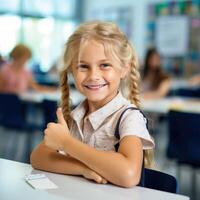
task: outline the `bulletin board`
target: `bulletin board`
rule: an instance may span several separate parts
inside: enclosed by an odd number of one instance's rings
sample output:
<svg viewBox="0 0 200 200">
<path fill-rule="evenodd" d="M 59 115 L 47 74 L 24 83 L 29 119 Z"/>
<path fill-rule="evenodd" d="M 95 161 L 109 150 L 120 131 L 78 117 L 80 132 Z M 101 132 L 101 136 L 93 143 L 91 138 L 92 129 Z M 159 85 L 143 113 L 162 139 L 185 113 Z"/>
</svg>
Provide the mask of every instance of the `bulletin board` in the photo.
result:
<svg viewBox="0 0 200 200">
<path fill-rule="evenodd" d="M 156 23 L 156 30 L 155 34 L 156 46 L 161 55 L 173 57 L 174 56 L 182 56 L 186 55 L 188 51 L 189 37 L 189 20 L 187 16 L 162 16 L 157 18 Z"/>
<path fill-rule="evenodd" d="M 147 20 L 147 36 L 146 45 L 147 49 L 151 47 L 156 47 L 161 55 L 162 56 L 163 64 L 168 72 L 175 76 L 188 77 L 192 76 L 193 74 L 200 73 L 200 1 L 192 0 L 188 1 L 173 1 L 157 3 L 149 4 L 147 10 L 148 15 Z"/>
</svg>

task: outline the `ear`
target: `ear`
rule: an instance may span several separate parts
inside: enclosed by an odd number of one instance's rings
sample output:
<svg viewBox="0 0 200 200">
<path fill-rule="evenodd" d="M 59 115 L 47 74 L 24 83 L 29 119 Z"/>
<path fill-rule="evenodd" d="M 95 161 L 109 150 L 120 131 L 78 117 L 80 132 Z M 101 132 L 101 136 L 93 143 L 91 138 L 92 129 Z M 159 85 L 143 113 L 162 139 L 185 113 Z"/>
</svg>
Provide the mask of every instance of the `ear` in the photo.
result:
<svg viewBox="0 0 200 200">
<path fill-rule="evenodd" d="M 126 75 L 130 72 L 130 65 L 126 65 L 128 66 L 124 66 L 121 71 L 121 75 L 120 78 L 123 79 L 127 76 Z"/>
</svg>

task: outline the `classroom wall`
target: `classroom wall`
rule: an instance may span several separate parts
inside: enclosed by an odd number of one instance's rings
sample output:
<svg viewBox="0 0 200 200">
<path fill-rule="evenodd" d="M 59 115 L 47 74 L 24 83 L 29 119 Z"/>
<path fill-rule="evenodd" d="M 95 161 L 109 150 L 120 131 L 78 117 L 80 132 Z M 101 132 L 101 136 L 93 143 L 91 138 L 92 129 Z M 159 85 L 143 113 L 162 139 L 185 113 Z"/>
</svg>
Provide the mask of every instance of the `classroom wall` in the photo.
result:
<svg viewBox="0 0 200 200">
<path fill-rule="evenodd" d="M 146 9 L 148 4 L 152 3 L 165 2 L 169 2 L 169 0 L 142 0 L 138 1 L 128 0 L 94 0 L 96 1 L 90 0 L 85 0 L 85 4 L 83 14 L 84 12 L 83 17 L 84 21 L 88 20 L 92 20 L 92 11 L 94 10 L 101 9 L 101 10 L 110 8 L 127 7 L 131 7 L 133 11 L 132 16 L 132 32 L 133 32 L 132 36 L 131 41 L 135 47 L 137 52 L 140 59 L 143 59 L 145 54 L 146 49 L 145 44 L 146 46 L 145 38 L 146 40 L 146 28 L 147 14 Z M 183 0 L 176 0 L 179 1 L 185 1 Z"/>
</svg>

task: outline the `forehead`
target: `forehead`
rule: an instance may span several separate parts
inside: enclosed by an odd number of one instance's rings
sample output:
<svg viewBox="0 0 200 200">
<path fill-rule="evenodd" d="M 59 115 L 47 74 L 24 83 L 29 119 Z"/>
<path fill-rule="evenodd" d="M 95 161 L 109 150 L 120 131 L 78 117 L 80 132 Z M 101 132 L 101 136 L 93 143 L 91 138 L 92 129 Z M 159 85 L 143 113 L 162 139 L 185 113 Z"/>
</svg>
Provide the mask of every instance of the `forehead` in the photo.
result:
<svg viewBox="0 0 200 200">
<path fill-rule="evenodd" d="M 79 52 L 79 60 L 83 59 L 86 60 L 96 59 L 98 60 L 107 59 L 110 57 L 106 54 L 105 49 L 103 43 L 93 40 L 85 40 L 81 42 Z"/>
<path fill-rule="evenodd" d="M 91 38 L 89 39 L 85 39 L 80 42 L 78 56 L 76 61 L 75 62 L 85 61 L 89 63 L 89 62 L 93 63 L 98 62 L 104 60 L 106 60 L 110 62 L 115 66 L 117 67 L 122 65 L 121 61 L 116 52 L 115 53 L 115 49 L 116 47 L 109 43 L 110 42 L 96 40 Z"/>
</svg>

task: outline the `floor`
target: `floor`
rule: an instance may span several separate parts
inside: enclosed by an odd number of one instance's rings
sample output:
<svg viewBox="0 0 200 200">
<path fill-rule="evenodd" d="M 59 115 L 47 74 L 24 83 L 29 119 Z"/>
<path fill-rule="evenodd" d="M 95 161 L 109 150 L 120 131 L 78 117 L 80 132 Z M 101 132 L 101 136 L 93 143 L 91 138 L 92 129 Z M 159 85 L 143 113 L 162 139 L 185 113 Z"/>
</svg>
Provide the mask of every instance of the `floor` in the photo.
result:
<svg viewBox="0 0 200 200">
<path fill-rule="evenodd" d="M 156 146 L 155 155 L 155 165 L 156 169 L 160 170 L 167 173 L 171 174 L 177 177 L 178 172 L 181 172 L 179 183 L 179 193 L 185 195 L 190 196 L 192 200 L 197 200 L 200 195 L 200 170 L 197 170 L 195 175 L 197 180 L 196 184 L 196 199 L 192 198 L 191 191 L 191 182 L 192 184 L 191 177 L 192 177 L 191 168 L 187 166 L 182 166 L 180 170 L 176 166 L 175 162 L 167 159 L 165 154 L 167 142 L 167 125 L 165 121 L 162 121 L 157 127 L 156 132 L 152 135 L 155 139 Z M 18 161 L 23 162 L 27 162 L 27 151 L 25 147 L 27 143 L 27 133 L 24 133 L 16 131 L 10 131 L 3 129 L 5 128 L 0 127 L 0 157 Z M 43 133 L 40 131 L 35 131 L 32 135 L 32 145 L 31 150 L 41 141 L 43 137 Z"/>
</svg>

